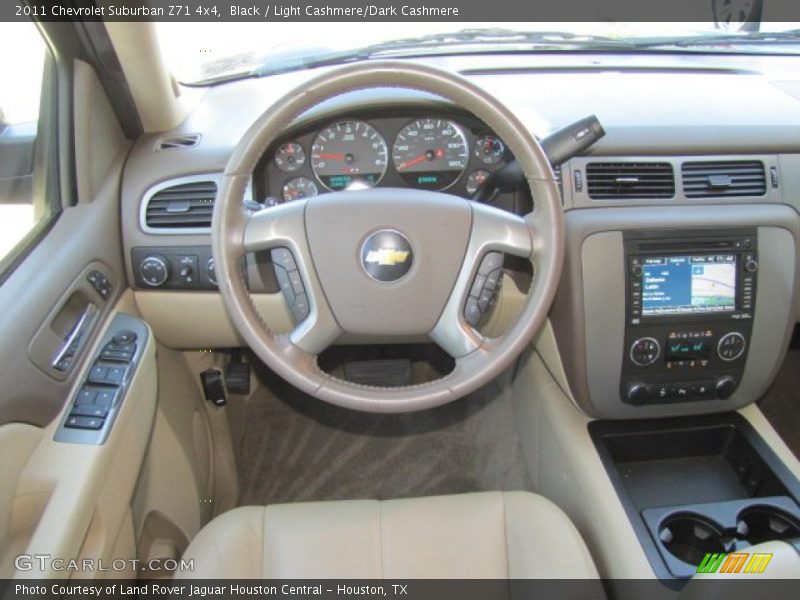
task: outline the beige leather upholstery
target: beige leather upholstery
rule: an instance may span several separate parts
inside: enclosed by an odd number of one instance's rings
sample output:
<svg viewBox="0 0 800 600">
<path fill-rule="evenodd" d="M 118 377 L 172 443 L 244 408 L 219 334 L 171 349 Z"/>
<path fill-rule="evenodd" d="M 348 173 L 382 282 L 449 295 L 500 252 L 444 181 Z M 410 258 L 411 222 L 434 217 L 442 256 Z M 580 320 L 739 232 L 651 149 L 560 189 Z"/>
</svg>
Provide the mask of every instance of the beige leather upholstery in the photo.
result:
<svg viewBox="0 0 800 600">
<path fill-rule="evenodd" d="M 597 571 L 582 538 L 566 515 L 548 499 L 526 492 L 487 492 L 483 493 L 383 501 L 362 500 L 242 507 L 223 514 L 204 528 L 190 544 L 184 558 L 194 560 L 194 571 L 183 573 L 183 577 L 200 578 L 597 578 Z"/>
</svg>

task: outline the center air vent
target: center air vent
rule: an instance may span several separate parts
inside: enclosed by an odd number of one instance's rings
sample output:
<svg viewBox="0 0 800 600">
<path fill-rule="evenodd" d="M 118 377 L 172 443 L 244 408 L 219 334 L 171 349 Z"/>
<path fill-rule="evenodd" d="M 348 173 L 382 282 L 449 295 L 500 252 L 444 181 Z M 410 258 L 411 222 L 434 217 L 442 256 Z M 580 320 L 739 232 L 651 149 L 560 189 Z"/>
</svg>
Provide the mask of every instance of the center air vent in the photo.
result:
<svg viewBox="0 0 800 600">
<path fill-rule="evenodd" d="M 591 162 L 586 165 L 587 190 L 590 198 L 600 200 L 636 198 L 672 198 L 675 193 L 675 186 L 673 170 L 669 162 Z"/>
<path fill-rule="evenodd" d="M 704 161 L 702 162 L 684 162 L 682 166 L 682 177 L 685 196 L 689 198 L 694 198 L 744 196 L 763 196 L 766 192 L 766 181 L 764 165 L 761 161 Z"/>
<path fill-rule="evenodd" d="M 145 229 L 205 229 L 210 228 L 217 185 L 214 180 L 199 180 L 190 182 L 163 187 L 152 193 L 147 201 L 144 218 Z"/>
</svg>

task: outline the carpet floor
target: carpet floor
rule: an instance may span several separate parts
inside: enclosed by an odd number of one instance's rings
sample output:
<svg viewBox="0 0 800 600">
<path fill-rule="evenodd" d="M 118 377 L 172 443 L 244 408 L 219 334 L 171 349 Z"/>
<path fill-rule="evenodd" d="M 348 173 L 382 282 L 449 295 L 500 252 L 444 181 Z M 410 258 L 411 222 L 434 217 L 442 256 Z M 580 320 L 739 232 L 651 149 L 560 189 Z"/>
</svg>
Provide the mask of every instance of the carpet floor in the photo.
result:
<svg viewBox="0 0 800 600">
<path fill-rule="evenodd" d="M 355 412 L 332 406 L 305 395 L 268 372 L 259 375 L 264 384 L 248 401 L 244 430 L 237 455 L 241 485 L 240 504 L 266 504 L 282 502 L 365 498 L 382 499 L 492 490 L 531 489 L 530 478 L 525 468 L 519 441 L 514 430 L 510 399 L 501 395 L 496 387 L 489 386 L 463 399 L 440 408 L 406 415 L 377 415 Z"/>
</svg>

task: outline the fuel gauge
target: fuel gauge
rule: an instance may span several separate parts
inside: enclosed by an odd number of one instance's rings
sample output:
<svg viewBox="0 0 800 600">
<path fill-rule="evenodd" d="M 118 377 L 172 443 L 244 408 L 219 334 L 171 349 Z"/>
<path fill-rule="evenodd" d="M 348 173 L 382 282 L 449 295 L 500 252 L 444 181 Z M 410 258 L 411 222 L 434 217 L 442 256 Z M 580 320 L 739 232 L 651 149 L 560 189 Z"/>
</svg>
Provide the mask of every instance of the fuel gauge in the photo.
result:
<svg viewBox="0 0 800 600">
<path fill-rule="evenodd" d="M 318 195 L 318 189 L 315 183 L 309 179 L 304 177 L 296 177 L 285 184 L 282 189 L 282 199 L 286 202 L 314 196 Z"/>
</svg>

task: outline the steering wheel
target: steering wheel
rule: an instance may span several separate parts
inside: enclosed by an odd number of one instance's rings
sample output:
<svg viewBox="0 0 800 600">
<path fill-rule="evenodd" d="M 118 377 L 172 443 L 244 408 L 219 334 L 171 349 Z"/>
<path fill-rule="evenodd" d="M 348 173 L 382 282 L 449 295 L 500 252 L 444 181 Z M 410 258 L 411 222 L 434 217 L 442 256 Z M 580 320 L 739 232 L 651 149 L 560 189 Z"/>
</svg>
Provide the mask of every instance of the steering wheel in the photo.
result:
<svg viewBox="0 0 800 600">
<path fill-rule="evenodd" d="M 281 98 L 250 127 L 230 157 L 216 198 L 212 226 L 212 242 L 219 289 L 233 325 L 261 360 L 285 380 L 320 400 L 351 409 L 381 413 L 397 413 L 425 409 L 454 401 L 494 379 L 525 349 L 544 322 L 558 287 L 564 252 L 564 226 L 559 190 L 550 165 L 538 142 L 506 107 L 480 88 L 460 76 L 426 66 L 396 61 L 379 61 L 347 66 L 322 74 Z M 242 201 L 254 167 L 266 149 L 297 116 L 323 101 L 348 92 L 379 87 L 407 88 L 438 95 L 464 108 L 483 121 L 503 139 L 524 170 L 534 201 L 534 211 L 523 217 L 444 193 L 410 189 L 388 188 L 334 192 L 254 212 Z M 350 383 L 320 370 L 316 357 L 344 333 L 387 336 L 427 335 L 454 359 L 455 366 L 448 375 L 427 383 L 402 387 L 377 387 Z M 535 274 L 518 320 L 500 338 L 484 338 L 464 317 L 475 278 L 487 270 L 486 263 L 497 262 L 499 252 L 530 260 Z M 289 334 L 276 334 L 267 327 L 250 299 L 241 265 L 245 253 L 273 249 L 273 262 L 286 266 L 302 304 L 302 318 Z"/>
</svg>

